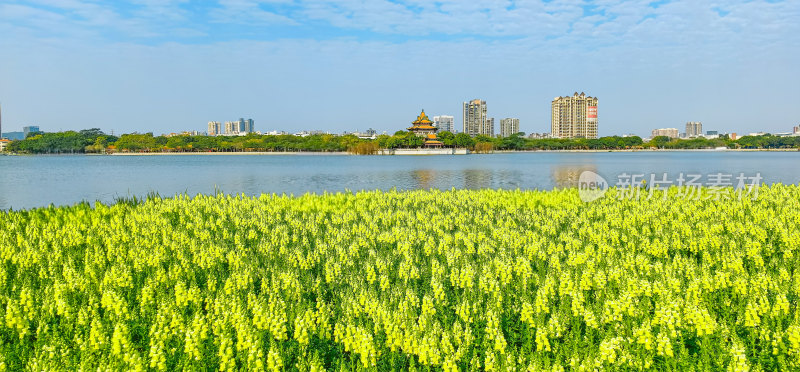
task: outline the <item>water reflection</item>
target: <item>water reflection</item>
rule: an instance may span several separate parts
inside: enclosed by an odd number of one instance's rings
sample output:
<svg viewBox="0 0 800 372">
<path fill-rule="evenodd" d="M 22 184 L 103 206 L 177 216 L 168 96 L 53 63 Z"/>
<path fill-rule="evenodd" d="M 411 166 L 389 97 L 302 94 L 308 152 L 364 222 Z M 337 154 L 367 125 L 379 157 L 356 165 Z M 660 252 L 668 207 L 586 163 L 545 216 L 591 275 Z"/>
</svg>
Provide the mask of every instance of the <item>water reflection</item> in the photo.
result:
<svg viewBox="0 0 800 372">
<path fill-rule="evenodd" d="M 211 194 L 216 190 L 230 194 L 258 195 L 262 193 L 293 194 L 370 190 L 457 189 L 514 188 L 527 189 L 548 189 L 575 186 L 582 171 L 592 171 L 605 176 L 613 185 L 616 175 L 634 172 L 645 174 L 667 172 L 673 174 L 692 171 L 699 174 L 724 173 L 753 175 L 758 172 L 767 184 L 778 182 L 793 184 L 800 182 L 797 164 L 800 152 L 766 153 L 706 152 L 646 152 L 640 153 L 534 153 L 498 154 L 487 156 L 394 157 L 320 156 L 157 156 L 135 157 L 0 157 L 0 210 L 69 204 L 83 200 L 110 203 L 117 197 L 144 196 L 153 191 L 168 197 L 182 192 L 193 196 L 198 193 Z"/>
<path fill-rule="evenodd" d="M 439 185 L 435 185 L 436 176 L 436 172 L 431 169 L 416 169 L 411 172 L 412 178 L 414 182 L 412 188 L 417 189 L 429 189 L 434 188 Z"/>
<path fill-rule="evenodd" d="M 464 169 L 463 174 L 464 188 L 469 189 L 475 189 L 490 188 L 492 185 L 492 176 L 493 171 L 489 169 Z"/>
<path fill-rule="evenodd" d="M 577 187 L 580 175 L 585 171 L 591 171 L 597 173 L 597 166 L 594 164 L 574 165 L 576 164 L 556 164 L 551 167 L 551 175 L 553 183 L 557 188 Z"/>
</svg>

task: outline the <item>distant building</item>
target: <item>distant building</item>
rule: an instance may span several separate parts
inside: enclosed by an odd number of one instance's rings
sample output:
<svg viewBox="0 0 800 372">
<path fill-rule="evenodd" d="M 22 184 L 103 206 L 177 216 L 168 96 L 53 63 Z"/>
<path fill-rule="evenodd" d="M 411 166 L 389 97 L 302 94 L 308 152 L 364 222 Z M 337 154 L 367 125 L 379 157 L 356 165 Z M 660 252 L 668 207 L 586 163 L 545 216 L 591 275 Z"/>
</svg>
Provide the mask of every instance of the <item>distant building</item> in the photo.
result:
<svg viewBox="0 0 800 372">
<path fill-rule="evenodd" d="M 738 136 L 737 137 L 737 133 L 734 132 L 730 134 L 730 139 L 733 140 L 737 140 Z"/>
<path fill-rule="evenodd" d="M 794 127 L 793 128 L 793 134 L 800 134 L 800 126 L 796 126 Z"/>
<path fill-rule="evenodd" d="M 551 133 L 554 138 L 586 138 L 597 139 L 598 117 L 598 100 L 596 97 L 586 96 L 583 92 L 579 94 L 576 91 L 573 96 L 556 97 L 551 103 Z"/>
<path fill-rule="evenodd" d="M 654 138 L 658 136 L 666 136 L 672 138 L 678 138 L 679 134 L 677 129 L 675 128 L 662 128 L 658 129 L 654 129 L 651 134 L 651 138 Z"/>
<path fill-rule="evenodd" d="M 545 139 L 552 138 L 551 134 L 549 133 L 532 133 L 528 135 L 529 140 L 530 139 Z"/>
<path fill-rule="evenodd" d="M 519 133 L 519 118 L 505 118 L 500 120 L 500 137 L 508 137 L 514 134 Z"/>
<path fill-rule="evenodd" d="M 363 132 L 354 132 L 350 133 L 346 131 L 341 134 L 343 135 L 353 135 L 362 139 L 374 139 L 377 137 L 377 133 L 374 129 L 370 128 Z"/>
<path fill-rule="evenodd" d="M 490 123 L 487 117 L 487 107 L 486 102 L 479 99 L 475 99 L 471 101 L 463 103 L 463 132 L 471 136 L 482 135 L 493 136 L 493 121 Z"/>
<path fill-rule="evenodd" d="M 196 131 L 184 131 L 179 133 L 175 132 L 167 134 L 162 135 L 168 137 L 191 136 L 196 136 L 205 135 L 207 134 L 202 132 Z"/>
<path fill-rule="evenodd" d="M 22 132 L 7 132 L 3 134 L 4 138 L 11 140 L 21 140 L 25 139 L 25 134 Z"/>
<path fill-rule="evenodd" d="M 40 133 L 39 127 L 37 126 L 24 126 L 23 129 L 24 138 L 27 138 L 29 134 L 34 133 Z"/>
<path fill-rule="evenodd" d="M 489 136 L 490 137 L 494 137 L 495 135 L 495 131 L 494 118 L 488 118 L 486 121 L 485 129 L 486 131 L 485 135 Z"/>
<path fill-rule="evenodd" d="M 455 133 L 454 121 L 454 117 L 445 115 L 433 116 L 433 126 L 437 127 L 441 131 L 447 131 L 453 133 Z"/>
<path fill-rule="evenodd" d="M 238 133 L 238 122 L 229 121 L 224 123 L 223 132 L 222 134 L 227 135 L 233 135 Z"/>
<path fill-rule="evenodd" d="M 0 139 L 0 152 L 6 151 L 5 150 L 5 149 L 11 141 L 7 139 Z"/>
<path fill-rule="evenodd" d="M 686 136 L 690 138 L 700 136 L 702 136 L 703 132 L 702 127 L 702 123 L 700 122 L 687 122 L 686 125 Z"/>
<path fill-rule="evenodd" d="M 238 122 L 238 128 L 237 133 L 240 134 L 248 134 L 254 132 L 254 122 L 251 118 L 246 120 L 242 118 L 240 118 Z"/>
<path fill-rule="evenodd" d="M 719 135 L 718 131 L 707 131 L 706 134 L 708 136 L 717 136 Z"/>
<path fill-rule="evenodd" d="M 222 127 L 220 122 L 216 121 L 211 121 L 209 122 L 208 123 L 208 130 L 207 132 L 209 136 L 215 136 L 220 135 L 222 131 Z"/>
<path fill-rule="evenodd" d="M 214 136 L 222 135 L 229 136 L 243 136 L 255 132 L 253 119 L 245 119 L 241 118 L 237 121 L 228 121 L 223 124 L 216 121 L 210 121 L 208 124 L 208 136 Z"/>
<path fill-rule="evenodd" d="M 319 130 L 312 130 L 310 131 L 302 131 L 294 134 L 295 136 L 304 137 L 311 135 L 322 135 L 329 134 L 331 133 Z"/>
</svg>

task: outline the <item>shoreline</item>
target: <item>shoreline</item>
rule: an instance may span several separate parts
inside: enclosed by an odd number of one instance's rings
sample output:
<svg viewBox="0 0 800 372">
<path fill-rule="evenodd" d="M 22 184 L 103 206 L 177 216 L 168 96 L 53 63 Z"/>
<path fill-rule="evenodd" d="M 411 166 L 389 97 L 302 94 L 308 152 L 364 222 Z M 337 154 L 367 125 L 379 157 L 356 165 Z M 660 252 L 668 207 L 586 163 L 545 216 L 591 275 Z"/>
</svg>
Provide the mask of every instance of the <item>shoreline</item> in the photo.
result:
<svg viewBox="0 0 800 372">
<path fill-rule="evenodd" d="M 115 153 L 105 154 L 87 153 L 37 154 L 22 154 L 0 153 L 0 156 L 365 156 L 346 152 L 330 152 L 298 151 L 296 152 L 165 152 L 133 153 Z M 800 149 L 789 149 L 670 149 L 613 149 L 609 150 L 597 149 L 531 150 L 495 150 L 488 153 L 483 153 L 469 152 L 469 154 L 483 155 L 500 154 L 527 153 L 609 153 L 613 152 L 624 153 L 645 153 L 668 152 L 704 152 L 708 153 L 725 152 L 800 152 Z M 371 154 L 377 156 L 397 156 L 399 155 L 380 154 Z M 424 154 L 427 155 L 441 155 L 439 154 Z"/>
<path fill-rule="evenodd" d="M 567 149 L 565 150 L 495 150 L 488 153 L 483 153 L 469 152 L 469 154 L 485 155 L 498 154 L 529 153 L 603 153 L 614 152 L 635 153 L 639 152 L 643 153 L 664 152 L 800 152 L 800 149 L 690 149 L 614 149 L 610 150 L 596 149 Z M 263 155 L 267 156 L 274 155 L 325 156 L 323 155 L 344 156 L 350 155 L 355 156 L 365 156 L 346 152 L 173 152 L 155 152 L 153 153 L 117 153 L 107 154 L 114 156 L 166 156 L 175 155 L 179 156 L 196 155 Z M 93 156 L 106 154 L 84 154 Z M 377 156 L 388 156 L 381 154 L 370 154 Z"/>
<path fill-rule="evenodd" d="M 275 155 L 290 155 L 313 156 L 322 156 L 326 155 L 337 156 L 354 155 L 347 152 L 301 152 L 296 152 L 162 152 L 140 153 L 122 153 L 100 154 L 85 154 L 92 156 L 103 156 L 107 155 L 114 156 L 168 156 L 173 155 L 177 156 L 200 155 L 204 156 L 219 155 L 262 155 L 266 156 Z"/>
</svg>

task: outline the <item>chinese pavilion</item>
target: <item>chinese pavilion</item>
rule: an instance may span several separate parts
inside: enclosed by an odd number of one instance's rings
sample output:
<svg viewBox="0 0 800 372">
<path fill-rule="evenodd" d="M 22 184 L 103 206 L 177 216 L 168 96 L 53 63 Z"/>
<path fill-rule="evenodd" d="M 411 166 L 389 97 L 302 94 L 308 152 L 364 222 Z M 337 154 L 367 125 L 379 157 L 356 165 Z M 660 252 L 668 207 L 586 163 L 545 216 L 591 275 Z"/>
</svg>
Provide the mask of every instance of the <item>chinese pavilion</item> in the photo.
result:
<svg viewBox="0 0 800 372">
<path fill-rule="evenodd" d="M 444 144 L 436 138 L 436 132 L 438 128 L 432 125 L 432 122 L 425 113 L 423 109 L 421 113 L 413 123 L 412 127 L 406 128 L 410 131 L 419 136 L 424 138 L 424 147 L 440 147 Z"/>
</svg>

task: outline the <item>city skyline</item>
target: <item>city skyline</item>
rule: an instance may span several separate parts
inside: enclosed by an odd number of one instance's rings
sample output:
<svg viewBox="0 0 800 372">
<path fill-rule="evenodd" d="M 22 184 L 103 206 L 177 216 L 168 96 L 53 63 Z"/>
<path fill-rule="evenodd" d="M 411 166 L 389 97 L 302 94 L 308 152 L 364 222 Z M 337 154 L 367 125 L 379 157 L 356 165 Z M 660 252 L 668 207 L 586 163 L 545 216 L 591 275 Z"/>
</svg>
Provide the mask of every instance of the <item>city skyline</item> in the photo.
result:
<svg viewBox="0 0 800 372">
<path fill-rule="evenodd" d="M 653 127 L 680 127 L 690 120 L 701 120 L 706 127 L 733 132 L 784 132 L 800 122 L 793 109 L 794 81 L 800 80 L 794 61 L 800 56 L 795 40 L 800 4 L 788 1 L 732 1 L 720 4 L 703 1 L 613 1 L 576 3 L 567 1 L 496 2 L 488 5 L 453 1 L 375 1 L 366 6 L 358 2 L 319 3 L 315 1 L 271 2 L 245 0 L 236 1 L 98 2 L 81 0 L 57 2 L 11 0 L 0 5 L 0 83 L 4 132 L 34 124 L 52 131 L 99 127 L 108 132 L 174 132 L 201 128 L 211 119 L 243 114 L 258 120 L 260 129 L 294 131 L 315 128 L 335 132 L 371 127 L 384 132 L 406 125 L 408 113 L 425 106 L 433 115 L 451 115 L 461 123 L 460 103 L 477 96 L 491 104 L 491 118 L 519 117 L 523 132 L 549 132 L 549 101 L 556 95 L 580 90 L 604 98 L 598 136 L 628 133 L 646 136 Z M 480 51 L 475 58 L 459 58 L 466 51 Z M 361 119 L 359 124 L 351 122 L 355 111 Z"/>
</svg>

